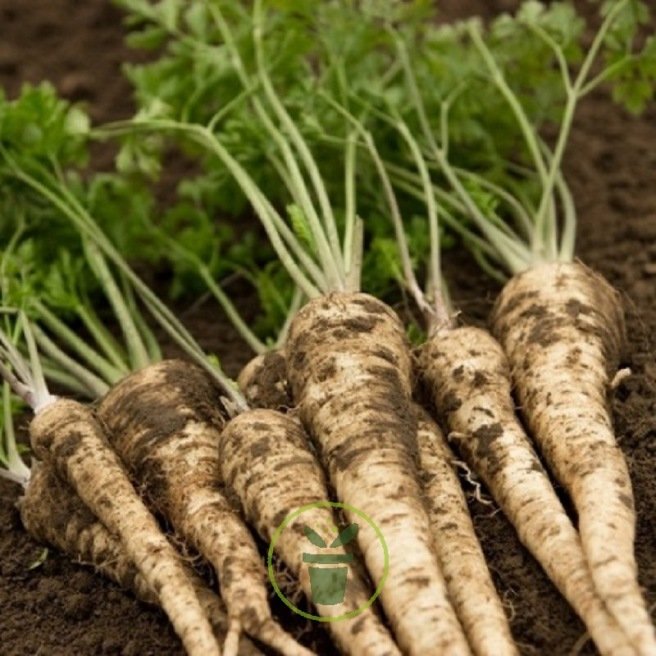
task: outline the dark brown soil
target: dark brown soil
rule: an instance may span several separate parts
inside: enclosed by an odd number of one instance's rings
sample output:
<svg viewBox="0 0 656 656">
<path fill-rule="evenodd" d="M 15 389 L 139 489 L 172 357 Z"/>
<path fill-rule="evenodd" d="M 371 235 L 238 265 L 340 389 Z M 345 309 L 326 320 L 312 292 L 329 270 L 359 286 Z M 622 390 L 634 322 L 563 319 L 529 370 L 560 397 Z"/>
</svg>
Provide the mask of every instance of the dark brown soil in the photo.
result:
<svg viewBox="0 0 656 656">
<path fill-rule="evenodd" d="M 587 100 L 577 121 L 567 161 L 567 173 L 574 189 L 581 218 L 578 253 L 582 260 L 605 275 L 625 296 L 628 313 L 629 348 L 624 363 L 634 372 L 615 392 L 614 409 L 618 438 L 628 458 L 636 494 L 638 517 L 637 551 L 641 580 L 650 603 L 656 603 L 656 480 L 653 473 L 656 456 L 656 362 L 654 354 L 656 315 L 656 107 L 652 107 L 641 120 L 626 116 L 599 93 Z M 52 552 L 36 567 L 42 548 L 24 533 L 14 506 L 20 490 L 12 484 L 0 482 L 0 653 L 7 656 L 118 654 L 140 656 L 183 653 L 179 643 L 160 613 L 145 606 L 91 572 Z M 131 56 L 122 44 L 120 14 L 105 0 L 0 0 L 0 83 L 14 96 L 22 82 L 49 79 L 69 98 L 88 101 L 94 119 L 104 121 L 130 112 L 129 89 L 120 76 L 120 63 Z M 505 520 L 494 509 L 473 500 L 472 511 L 496 580 L 511 616 L 513 631 L 525 654 L 567 655 L 584 629 L 518 541 Z M 483 321 L 498 291 L 465 255 L 454 251 L 447 258 L 447 272 L 456 301 L 468 320 Z M 218 353 L 232 375 L 250 356 L 212 304 L 208 301 L 183 314 L 187 324 L 205 347 Z M 443 0 L 443 16 L 479 12 L 489 16 L 491 7 L 510 8 L 513 0 L 455 2 Z M 243 298 L 243 306 L 253 308 L 253 299 Z"/>
</svg>

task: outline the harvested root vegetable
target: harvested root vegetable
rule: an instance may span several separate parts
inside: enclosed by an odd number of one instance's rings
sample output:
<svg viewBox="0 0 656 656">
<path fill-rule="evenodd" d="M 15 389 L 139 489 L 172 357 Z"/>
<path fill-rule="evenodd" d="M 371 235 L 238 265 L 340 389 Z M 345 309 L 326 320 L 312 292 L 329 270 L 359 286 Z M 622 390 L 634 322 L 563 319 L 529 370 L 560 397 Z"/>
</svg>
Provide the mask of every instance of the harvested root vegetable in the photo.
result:
<svg viewBox="0 0 656 656">
<path fill-rule="evenodd" d="M 114 127 L 111 133 L 166 132 L 190 139 L 219 161 L 251 204 L 285 270 L 308 302 L 297 314 L 292 302 L 287 340 L 284 346 L 287 356 L 289 381 L 302 423 L 317 446 L 339 500 L 364 511 L 383 532 L 389 551 L 389 572 L 380 597 L 400 648 L 407 654 L 447 653 L 451 656 L 471 653 L 449 598 L 430 535 L 430 523 L 422 500 L 416 464 L 417 421 L 412 409 L 411 358 L 403 326 L 393 311 L 373 297 L 360 293 L 365 228 L 357 208 L 355 177 L 358 148 L 349 146 L 344 154 L 344 212 L 334 206 L 320 167 L 301 130 L 276 91 L 263 48 L 265 2 L 253 2 L 252 41 L 247 64 L 220 6 L 212 4 L 212 16 L 243 88 L 251 117 L 275 151 L 273 168 L 296 211 L 280 215 L 278 199 L 268 198 L 218 129 L 171 120 L 143 119 Z M 366 526 L 358 534 L 358 542 L 370 575 L 377 583 L 387 571 L 375 530 Z M 345 117 L 349 143 L 354 146 L 350 125 L 354 119 L 342 105 L 336 109 Z M 383 180 L 386 195 L 391 190 L 388 178 Z M 365 135 L 367 146 L 373 148 L 370 135 Z"/>
<path fill-rule="evenodd" d="M 471 326 L 437 331 L 422 348 L 420 358 L 421 375 L 432 400 L 449 430 L 449 439 L 463 459 L 488 487 L 497 502 L 517 531 L 522 542 L 541 565 L 549 577 L 585 623 L 589 632 L 602 654 L 635 654 L 626 637 L 597 594 L 581 545 L 580 539 L 555 492 L 547 475 L 515 414 L 508 361 L 498 342 L 486 331 Z"/>
<path fill-rule="evenodd" d="M 247 363 L 238 376 L 237 382 L 241 391 L 251 408 L 263 408 L 275 410 L 283 410 L 293 406 L 287 379 L 286 361 L 284 351 L 272 351 L 258 355 Z"/>
<path fill-rule="evenodd" d="M 450 190 L 434 189 L 425 162 L 414 176 L 412 193 L 426 199 L 429 211 L 439 205 L 445 218 L 456 208 L 470 218 L 475 231 L 464 228 L 460 233 L 482 267 L 498 279 L 510 275 L 491 315 L 492 328 L 510 362 L 513 384 L 527 424 L 546 462 L 570 495 L 576 507 L 581 544 L 597 593 L 639 654 L 656 654 L 656 635 L 638 584 L 634 554 L 635 516 L 628 467 L 615 440 L 607 398 L 609 384 L 614 376 L 624 338 L 622 310 L 617 293 L 599 276 L 574 260 L 577 216 L 575 200 L 565 178 L 562 165 L 579 101 L 615 73 L 611 53 L 616 46 L 617 30 L 624 30 L 627 56 L 635 61 L 651 57 L 647 48 L 637 49 L 639 25 L 632 0 L 621 0 L 605 5 L 598 31 L 574 66 L 565 65 L 567 47 L 544 30 L 545 24 L 520 11 L 514 26 L 532 40 L 536 36 L 550 46 L 552 64 L 560 69 L 564 98 L 553 146 L 545 144 L 541 131 L 544 123 L 529 111 L 512 80 L 514 64 L 501 55 L 494 44 L 496 36 L 481 23 L 470 22 L 465 29 L 478 55 L 477 74 L 486 78 L 506 102 L 526 154 L 522 172 L 502 154 L 492 158 L 484 170 L 460 170 L 452 163 L 447 120 L 432 128 L 403 34 L 397 33 L 399 55 L 430 158 Z M 484 422 L 492 430 L 480 433 L 481 453 L 505 424 L 495 429 L 492 421 Z M 493 129 L 484 136 L 496 150 L 499 136 Z M 571 532 L 562 520 L 550 526 L 553 532 Z M 551 537 L 547 526 L 534 538 L 541 541 Z M 529 468 L 509 481 L 522 480 L 530 473 Z M 489 466 L 494 470 L 504 463 L 494 459 Z M 487 194 L 484 208 L 480 201 L 480 189 Z M 435 276 L 431 280 L 431 289 L 440 289 Z M 543 558 L 554 559 L 557 554 L 549 552 Z M 441 411 L 450 412 L 447 399 Z M 526 191 L 537 182 L 536 192 Z M 439 271 L 434 259 L 429 264 Z"/>
<path fill-rule="evenodd" d="M 641 653 L 656 654 L 654 629 L 637 581 L 637 567 L 634 556 L 635 516 L 632 487 L 626 462 L 614 436 L 608 400 L 610 385 L 617 369 L 624 340 L 623 311 L 619 294 L 600 276 L 578 262 L 547 264 L 533 268 L 512 278 L 502 290 L 491 316 L 493 330 L 508 356 L 517 395 L 528 426 L 550 468 L 569 493 L 576 507 L 581 540 L 594 582 L 601 597 Z"/>
<path fill-rule="evenodd" d="M 42 375 L 40 363 L 28 321 L 21 320 L 30 353 L 30 366 L 22 357 L 4 333 L 0 332 L 0 352 L 14 368 L 16 375 L 0 362 L 0 372 L 16 394 L 32 407 L 35 414 L 29 428 L 31 449 L 39 460 L 50 463 L 60 477 L 68 482 L 91 511 L 111 532 L 120 538 L 127 554 L 151 589 L 158 591 L 160 602 L 190 656 L 207 656 L 220 654 L 218 645 L 179 555 L 168 541 L 134 489 L 119 458 L 109 445 L 105 434 L 90 408 L 72 400 L 62 399 L 50 395 Z"/>
<path fill-rule="evenodd" d="M 495 588 L 474 528 L 457 474 L 452 463 L 455 458 L 439 427 L 423 408 L 415 404 L 418 425 L 417 438 L 420 478 L 433 534 L 435 550 L 440 561 L 450 597 L 474 653 L 492 656 L 518 653 L 511 634 L 507 618 Z M 252 367 L 253 362 L 262 363 L 262 356 L 258 356 L 247 365 L 248 385 L 241 389 L 264 390 L 271 382 L 271 376 L 264 376 L 262 366 Z M 287 383 L 281 367 L 275 373 L 276 385 Z"/>
<path fill-rule="evenodd" d="M 454 457 L 439 427 L 423 408 L 415 406 L 419 422 L 417 438 L 420 468 L 424 494 L 433 532 L 435 548 L 447 583 L 448 591 L 474 653 L 481 656 L 517 655 L 519 652 L 513 640 L 507 618 L 491 577 L 482 549 L 476 535 L 465 497 L 453 464 Z"/>
<path fill-rule="evenodd" d="M 21 520 L 27 531 L 36 539 L 55 547 L 77 561 L 90 566 L 125 589 L 132 591 L 138 599 L 147 603 L 160 606 L 159 598 L 130 559 L 121 541 L 109 532 L 85 505 L 68 484 L 59 478 L 49 465 L 40 463 L 33 466 L 29 482 L 19 503 Z M 222 642 L 227 632 L 228 622 L 224 605 L 218 596 L 208 588 L 205 582 L 189 568 L 185 566 L 186 573 L 206 614 L 210 621 L 217 639 Z M 262 653 L 248 640 L 242 640 L 239 656 L 255 656 Z"/>
<path fill-rule="evenodd" d="M 121 462 L 109 446 L 106 437 L 90 409 L 72 400 L 58 399 L 39 410 L 30 424 L 30 440 L 35 456 L 52 464 L 59 476 L 68 481 L 84 502 L 112 533 L 120 536 L 127 553 L 151 588 L 158 591 L 160 601 L 189 654 L 219 654 L 218 647 L 179 556 L 162 533 L 156 521 L 136 493 Z"/>
<path fill-rule="evenodd" d="M 271 410 L 260 409 L 244 413 L 233 419 L 221 433 L 220 454 L 222 477 L 237 493 L 243 505 L 245 514 L 265 540 L 271 541 L 277 528 L 287 516 L 302 506 L 328 500 L 329 493 L 321 466 L 312 453 L 305 434 L 299 422 L 294 417 Z M 282 531 L 275 545 L 278 553 L 299 581 L 302 589 L 308 598 L 312 598 L 309 570 L 303 559 L 304 553 L 321 553 L 325 550 L 315 548 L 303 533 L 305 525 L 320 533 L 335 523 L 332 510 L 327 507 L 317 507 L 303 512 Z M 367 608 L 353 618 L 327 623 L 342 652 L 359 656 L 390 656 L 400 654 L 393 640 L 371 608 Z M 340 616 L 365 606 L 372 594 L 354 568 L 350 569 L 344 602 L 333 605 L 317 605 L 319 614 L 326 617 Z M 341 546 L 329 550 L 331 555 L 344 555 L 346 551 Z"/>
<path fill-rule="evenodd" d="M 309 302 L 296 316 L 291 325 L 287 345 L 289 381 L 304 424 L 317 443 L 340 500 L 361 509 L 377 523 L 388 544 L 390 569 L 381 597 L 399 644 L 409 654 L 445 653 L 468 654 L 470 650 L 447 594 L 446 586 L 433 550 L 428 516 L 422 503 L 415 460 L 417 423 L 411 400 L 411 360 L 403 327 L 394 311 L 368 294 L 334 294 Z M 374 530 L 364 526 L 357 537 L 370 574 L 377 581 L 383 574 L 383 558 Z"/>
<path fill-rule="evenodd" d="M 114 447 L 144 491 L 152 506 L 169 519 L 178 534 L 201 553 L 215 568 L 230 620 L 230 628 L 223 654 L 235 654 L 242 631 L 285 654 L 306 656 L 311 653 L 282 630 L 272 617 L 267 598 L 266 574 L 252 536 L 232 504 L 228 501 L 219 482 L 219 434 L 226 420 L 220 410 L 221 389 L 203 370 L 187 361 L 168 360 L 150 366 L 123 379 L 98 404 L 98 415 L 105 425 Z"/>
</svg>

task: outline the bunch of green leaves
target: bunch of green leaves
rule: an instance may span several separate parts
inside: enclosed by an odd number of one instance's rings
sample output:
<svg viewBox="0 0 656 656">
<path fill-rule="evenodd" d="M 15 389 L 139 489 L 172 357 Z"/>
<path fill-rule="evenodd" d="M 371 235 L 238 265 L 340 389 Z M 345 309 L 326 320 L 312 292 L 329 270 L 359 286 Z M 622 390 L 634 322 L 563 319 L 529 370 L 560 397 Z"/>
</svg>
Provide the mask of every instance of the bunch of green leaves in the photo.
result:
<svg viewBox="0 0 656 656">
<path fill-rule="evenodd" d="M 321 2 L 269 2 L 264 41 L 269 74 L 293 119 L 313 145 L 319 143 L 323 134 L 342 134 L 344 120 L 317 95 L 322 92 L 349 106 L 353 96 L 381 103 L 403 117 L 416 135 L 416 119 L 399 71 L 393 40 L 385 26 L 394 25 L 409 45 L 413 68 L 424 95 L 428 113 L 438 122 L 443 102 L 457 98 L 448 119 L 454 161 L 465 166 L 492 166 L 521 146 L 513 120 L 503 102 L 493 91 L 474 48 L 467 42 L 465 24 L 440 25 L 435 22 L 433 3 L 390 0 L 363 3 L 332 0 Z M 220 7 L 247 70 L 253 67 L 252 26 L 248 3 L 226 0 L 188 5 L 180 1 L 152 3 L 121 0 L 118 4 L 128 11 L 128 22 L 133 30 L 128 41 L 135 46 L 160 48 L 156 60 L 127 68 L 142 113 L 206 125 L 243 93 L 257 95 L 259 89 L 244 89 L 211 9 Z M 556 116 L 562 105 L 563 91 L 549 46 L 530 36 L 519 25 L 531 18 L 561 42 L 567 61 L 575 62 L 580 56 L 579 42 L 584 25 L 570 6 L 560 2 L 541 12 L 534 8 L 540 3 L 528 2 L 516 17 L 504 16 L 495 21 L 488 40 L 503 69 L 511 73 L 513 87 L 525 103 L 530 120 L 537 126 Z M 266 162 L 267 148 L 247 103 L 240 103 L 240 113 L 230 112 L 229 119 L 216 125 L 222 140 L 252 172 Z M 400 140 L 388 126 L 374 120 L 370 125 L 380 149 L 398 157 Z M 329 183 L 339 171 L 327 170 L 323 175 Z M 275 185 L 257 181 L 275 193 Z"/>
<path fill-rule="evenodd" d="M 0 88 L 0 144 L 13 152 L 20 152 L 27 157 L 55 162 L 60 166 L 83 164 L 87 159 L 86 143 L 90 124 L 88 117 L 81 109 L 74 107 L 58 97 L 53 87 L 48 82 L 37 86 L 25 85 L 18 99 L 10 102 Z"/>
<path fill-rule="evenodd" d="M 89 269 L 79 232 L 43 190 L 50 192 L 59 187 L 91 216 L 125 258 L 140 265 L 158 269 L 163 264 L 170 269 L 170 296 L 191 298 L 205 290 L 187 254 L 202 261 L 212 278 L 219 279 L 238 269 L 257 271 L 260 259 L 267 263 L 272 257 L 258 257 L 254 238 L 235 239 L 233 227 L 215 221 L 220 208 L 212 172 L 179 182 L 177 201 L 163 210 L 155 189 L 143 174 L 132 170 L 96 173 L 88 170 L 90 138 L 89 120 L 82 110 L 59 98 L 51 85 L 46 83 L 36 87 L 26 86 L 14 101 L 0 95 L 0 207 L 3 219 L 0 223 L 0 243 L 9 244 L 18 230 L 22 234 L 12 256 L 3 247 L 4 277 L 3 303 L 34 309 L 37 301 L 65 321 L 78 322 L 85 308 L 102 307 L 105 302 L 97 277 Z M 14 173 L 15 169 L 26 172 L 43 187 L 42 191 L 24 183 Z"/>
<path fill-rule="evenodd" d="M 333 205 L 339 229 L 344 228 L 344 152 L 354 130 L 342 110 L 356 117 L 371 135 L 400 192 L 398 198 L 415 267 L 425 266 L 430 250 L 425 206 L 415 193 L 418 187 L 413 155 L 397 126 L 403 123 L 426 155 L 430 150 L 399 54 L 399 39 L 403 44 L 430 122 L 432 136 L 446 152 L 476 210 L 489 222 L 509 221 L 517 204 L 530 216 L 540 205 L 544 182 L 532 167 L 534 155 L 499 83 L 500 77 L 521 107 L 526 125 L 539 143 L 547 127 L 559 125 L 567 100 L 562 71 L 576 71 L 584 58 L 586 25 L 570 3 L 525 1 L 514 16 L 502 15 L 484 29 L 476 19 L 445 25 L 435 22 L 434 3 L 425 0 L 297 1 L 266 1 L 263 44 L 267 73 L 293 122 L 312 150 Z M 282 324 L 295 287 L 248 220 L 249 206 L 240 186 L 213 153 L 180 131 L 124 135 L 115 173 L 89 176 L 76 173 L 85 160 L 89 130 L 86 116 L 58 99 L 50 87 L 29 88 L 15 103 L 0 99 L 0 143 L 6 156 L 38 176 L 47 170 L 50 181 L 59 179 L 127 257 L 153 265 L 165 260 L 173 271 L 172 293 L 176 296 L 234 272 L 253 282 L 264 310 L 256 330 L 261 337 Z M 306 219 L 280 176 L 281 153 L 255 106 L 267 102 L 255 61 L 251 4 L 240 0 L 209 0 L 193 4 L 182 0 L 116 0 L 126 13 L 130 45 L 152 51 L 149 63 L 125 66 L 138 104 L 137 120 L 164 120 L 209 131 L 247 171 L 266 197 L 288 216 L 296 237 L 312 252 Z M 638 32 L 649 16 L 644 2 L 627 0 L 601 45 L 602 70 L 583 93 L 608 80 L 615 98 L 633 111 L 641 110 L 653 91 L 656 55 L 653 37 L 638 46 Z M 382 296 L 392 292 L 402 275 L 395 234 L 380 189 L 380 179 L 361 139 L 357 137 L 357 211 L 366 223 L 363 287 Z M 158 201 L 157 183 L 171 150 L 194 162 L 195 174 L 179 182 L 173 202 L 164 208 Z M 440 225 L 442 249 L 450 246 L 455 235 L 474 229 L 471 209 L 449 190 L 451 200 L 440 196 L 452 218 Z M 42 200 L 29 202 L 32 225 L 47 226 L 55 244 L 71 241 L 67 222 L 49 222 Z M 0 176 L 8 205 L 27 192 L 10 176 Z M 434 187 L 448 190 L 449 181 L 442 167 L 429 159 Z M 493 74 L 471 34 L 476 34 L 496 64 Z M 601 3 L 601 14 L 611 11 L 614 3 Z"/>
<path fill-rule="evenodd" d="M 408 172 L 413 166 L 410 152 L 390 119 L 403 121 L 425 148 L 422 127 L 398 58 L 397 37 L 403 39 L 435 138 L 446 147 L 452 165 L 483 180 L 485 186 L 470 177 L 465 183 L 474 202 L 484 216 L 504 217 L 508 213 L 507 200 L 491 193 L 489 183 L 506 191 L 530 211 L 540 203 L 541 188 L 536 172 L 530 169 L 532 155 L 514 115 L 470 36 L 473 28 L 479 33 L 535 136 L 560 120 L 566 100 L 561 68 L 577 69 L 583 56 L 587 25 L 571 3 L 525 1 L 514 16 L 502 14 L 483 30 L 476 18 L 447 25 L 436 23 L 434 2 L 393 0 L 301 2 L 267 1 L 264 42 L 267 72 L 288 113 L 313 150 L 332 199 L 342 192 L 344 144 L 350 132 L 343 115 L 324 100 L 328 97 L 359 117 L 373 136 L 382 158 Z M 126 68 L 140 106 L 138 117 L 157 117 L 209 128 L 249 173 L 268 197 L 281 208 L 293 205 L 274 165 L 280 154 L 254 109 L 254 102 L 266 102 L 255 67 L 251 5 L 237 0 L 212 0 L 205 2 L 118 0 L 127 13 L 131 44 L 157 53 L 151 62 Z M 612 66 L 604 78 L 614 82 L 614 95 L 631 109 L 640 110 L 648 95 L 652 44 L 635 54 L 636 31 L 647 17 L 644 3 L 631 0 L 605 39 L 601 57 Z M 392 248 L 395 237 L 380 200 L 379 181 L 365 155 L 358 158 L 358 211 L 364 216 L 367 234 L 363 278 L 365 288 L 383 294 L 399 279 L 399 261 Z M 212 187 L 204 202 L 233 218 L 245 211 L 243 193 L 212 154 L 193 147 L 182 137 L 177 143 L 200 162 L 201 176 Z M 421 206 L 409 195 L 399 196 L 412 252 L 418 262 L 425 261 L 427 224 Z M 455 221 L 471 226 L 471 213 L 460 205 L 451 208 Z M 435 167 L 432 172 L 435 185 L 449 187 L 442 171 Z M 298 220 L 292 223 L 297 234 L 302 227 Z M 447 228 L 443 248 L 451 244 Z M 231 43 L 240 55 L 236 62 Z"/>
</svg>

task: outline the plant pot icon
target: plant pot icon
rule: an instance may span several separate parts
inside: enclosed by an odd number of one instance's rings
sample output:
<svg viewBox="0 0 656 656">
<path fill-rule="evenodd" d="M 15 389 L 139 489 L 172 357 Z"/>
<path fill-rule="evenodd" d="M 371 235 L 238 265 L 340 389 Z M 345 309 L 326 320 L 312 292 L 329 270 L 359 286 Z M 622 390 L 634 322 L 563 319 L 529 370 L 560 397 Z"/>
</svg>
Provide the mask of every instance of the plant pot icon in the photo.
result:
<svg viewBox="0 0 656 656">
<path fill-rule="evenodd" d="M 348 573 L 348 566 L 334 566 L 352 562 L 353 554 L 349 553 L 327 554 L 315 554 L 303 553 L 303 561 L 312 565 L 309 569 L 312 599 L 313 603 L 320 605 L 335 605 L 343 603 L 345 595 Z M 341 547 L 352 540 L 357 534 L 358 528 L 357 524 L 351 524 L 344 529 L 332 543 L 328 546 L 321 536 L 308 526 L 304 528 L 305 535 L 314 545 L 320 548 L 334 548 Z"/>
<path fill-rule="evenodd" d="M 309 571 L 311 586 L 312 601 L 316 604 L 325 605 L 334 605 L 343 603 L 345 597 L 348 569 L 349 568 L 348 567 L 310 567 Z"/>
</svg>

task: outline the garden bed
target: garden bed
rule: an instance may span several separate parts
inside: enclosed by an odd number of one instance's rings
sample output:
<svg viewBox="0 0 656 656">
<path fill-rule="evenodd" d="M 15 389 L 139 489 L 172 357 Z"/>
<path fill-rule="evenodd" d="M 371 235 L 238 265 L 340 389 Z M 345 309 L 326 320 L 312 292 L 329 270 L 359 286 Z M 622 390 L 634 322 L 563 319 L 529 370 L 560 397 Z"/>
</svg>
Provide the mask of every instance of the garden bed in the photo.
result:
<svg viewBox="0 0 656 656">
<path fill-rule="evenodd" d="M 656 108 L 652 107 L 639 120 L 625 115 L 600 92 L 587 98 L 580 110 L 566 162 L 566 171 L 576 199 L 580 218 L 577 255 L 604 275 L 624 296 L 628 319 L 629 348 L 622 364 L 633 371 L 614 392 L 613 408 L 618 439 L 627 457 L 634 487 L 638 513 L 637 560 L 648 603 L 656 603 L 656 484 L 653 473 L 656 454 L 656 254 Z M 0 651 L 8 656 L 28 654 L 66 655 L 107 654 L 139 655 L 184 653 L 164 615 L 140 603 L 110 583 L 52 551 L 39 563 L 43 548 L 27 537 L 14 507 L 20 488 L 0 479 Z M 73 0 L 31 0 L 28 12 L 20 0 L 0 0 L 0 82 L 10 95 L 15 95 L 22 81 L 51 80 L 65 97 L 88 102 L 93 120 L 105 121 L 127 115 L 130 110 L 129 88 L 120 75 L 120 63 L 133 55 L 123 46 L 120 13 L 103 0 L 80 3 Z M 568 654 L 585 629 L 519 541 L 501 513 L 471 498 L 471 511 L 498 588 L 509 610 L 513 633 L 524 654 Z M 228 374 L 235 375 L 251 356 L 211 301 L 195 305 L 181 316 L 203 347 L 218 354 Z M 466 255 L 452 250 L 446 256 L 446 271 L 457 304 L 473 322 L 484 320 L 498 291 Z M 491 3 L 444 3 L 452 16 L 452 5 L 472 13 Z M 249 312 L 255 300 L 242 297 L 240 307 Z M 501 8 L 513 3 L 498 2 Z"/>
</svg>

